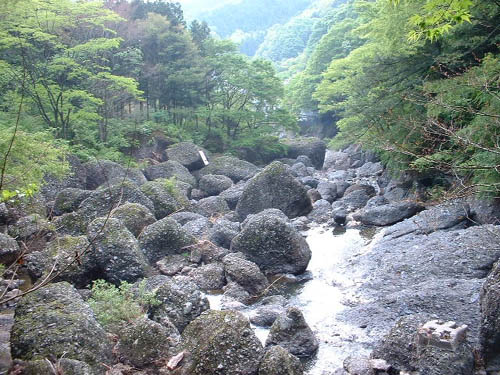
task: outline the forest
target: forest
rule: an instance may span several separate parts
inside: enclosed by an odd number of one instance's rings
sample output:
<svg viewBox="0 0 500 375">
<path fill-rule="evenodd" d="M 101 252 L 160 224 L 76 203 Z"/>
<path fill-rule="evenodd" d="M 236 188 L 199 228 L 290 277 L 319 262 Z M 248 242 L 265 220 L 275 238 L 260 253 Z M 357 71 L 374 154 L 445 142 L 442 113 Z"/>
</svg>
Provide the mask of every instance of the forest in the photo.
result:
<svg viewBox="0 0 500 375">
<path fill-rule="evenodd" d="M 451 177 L 455 178 L 455 195 L 478 191 L 498 197 L 500 186 L 500 73 L 499 54 L 500 3 L 496 0 L 413 0 L 299 1 L 270 7 L 266 17 L 258 17 L 259 3 L 230 4 L 187 23 L 181 4 L 166 1 L 122 0 L 90 1 L 52 0 L 4 0 L 0 6 L 0 148 L 2 163 L 0 187 L 3 199 L 37 190 L 45 173 L 64 174 L 68 166 L 60 162 L 68 152 L 84 160 L 95 158 L 131 163 L 130 152 L 159 132 L 173 141 L 190 140 L 216 153 L 231 153 L 244 158 L 243 150 L 252 149 L 264 162 L 284 156 L 286 147 L 279 139 L 282 134 L 299 131 L 297 124 L 304 113 L 316 113 L 326 119 L 336 135 L 329 144 L 338 149 L 354 142 L 376 152 L 395 173 L 408 171 L 430 176 L 437 189 L 449 190 Z M 235 31 L 228 19 L 227 30 L 210 28 L 216 18 L 235 11 L 240 4 L 246 10 L 248 25 L 244 31 L 265 35 L 261 44 L 252 48 L 258 57 L 241 54 L 236 44 L 223 38 Z"/>
</svg>

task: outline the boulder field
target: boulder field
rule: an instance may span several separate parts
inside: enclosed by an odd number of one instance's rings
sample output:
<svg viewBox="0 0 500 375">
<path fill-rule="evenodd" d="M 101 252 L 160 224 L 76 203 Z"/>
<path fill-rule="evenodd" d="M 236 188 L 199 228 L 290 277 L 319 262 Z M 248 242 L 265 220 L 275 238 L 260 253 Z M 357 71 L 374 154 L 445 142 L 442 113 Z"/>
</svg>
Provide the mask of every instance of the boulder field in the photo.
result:
<svg viewBox="0 0 500 375">
<path fill-rule="evenodd" d="M 128 169 L 107 160 L 82 164 L 71 158 L 73 175 L 62 181 L 49 181 L 42 191 L 29 201 L 0 203 L 0 262 L 7 266 L 19 262 L 24 280 L 11 275 L 0 282 L 4 299 L 21 294 L 23 280 L 44 285 L 3 305 L 14 313 L 3 316 L 0 332 L 0 373 L 25 374 L 72 374 L 295 375 L 305 374 L 303 362 L 314 357 L 324 341 L 308 324 L 301 310 L 273 288 L 277 279 L 298 287 L 314 276 L 305 272 L 314 253 L 303 236 L 313 226 L 358 228 L 372 226 L 377 234 L 368 247 L 341 266 L 347 276 L 361 281 L 356 290 L 357 298 L 337 317 L 369 331 L 371 356 L 346 355 L 343 365 L 330 369 L 328 374 L 365 374 L 480 375 L 500 371 L 500 204 L 473 199 L 460 199 L 431 207 L 422 203 L 423 185 L 415 176 L 405 175 L 393 179 L 375 155 L 353 145 L 341 151 L 329 151 L 320 139 L 288 140 L 288 157 L 260 167 L 231 156 L 215 156 L 188 141 L 170 146 L 165 152 L 165 161 L 141 169 Z M 106 331 L 89 304 L 89 286 L 99 278 L 117 286 L 125 280 L 137 290 L 143 287 L 155 300 L 145 305 L 143 314 L 112 333 Z M 254 331 L 254 326 L 270 328 L 266 341 L 261 342 Z M 219 295 L 219 304 L 211 307 L 207 295 Z M 208 166 L 201 157 L 200 150 L 209 158 Z"/>
</svg>

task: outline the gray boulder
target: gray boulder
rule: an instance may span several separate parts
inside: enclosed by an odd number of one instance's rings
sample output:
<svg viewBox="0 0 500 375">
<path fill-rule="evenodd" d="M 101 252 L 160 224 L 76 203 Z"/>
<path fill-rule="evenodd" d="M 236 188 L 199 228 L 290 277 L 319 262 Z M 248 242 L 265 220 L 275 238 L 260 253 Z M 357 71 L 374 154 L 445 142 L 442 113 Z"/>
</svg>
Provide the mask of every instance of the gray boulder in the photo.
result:
<svg viewBox="0 0 500 375">
<path fill-rule="evenodd" d="M 92 311 L 75 289 L 69 283 L 61 282 L 43 287 L 23 297 L 17 305 L 14 325 L 11 332 L 11 348 L 13 357 L 25 360 L 42 360 L 47 357 L 66 358 L 86 362 L 96 374 L 105 374 L 105 369 L 102 364 L 112 364 L 112 344 L 105 332 L 97 322 Z"/>
<path fill-rule="evenodd" d="M 197 213 L 186 211 L 182 212 L 179 212 L 169 215 L 170 218 L 175 220 L 176 221 L 182 226 L 191 221 L 199 219 L 204 218 L 204 216 Z"/>
<path fill-rule="evenodd" d="M 324 170 L 346 170 L 350 168 L 352 164 L 352 161 L 348 154 L 340 151 L 336 152 L 327 149 L 323 166 L 322 166 Z"/>
<path fill-rule="evenodd" d="M 219 196 L 214 196 L 199 200 L 195 206 L 195 210 L 199 213 L 207 217 L 217 216 L 221 216 L 230 211 L 229 207 L 227 204 L 225 199 Z"/>
<path fill-rule="evenodd" d="M 72 212 L 77 210 L 83 200 L 87 199 L 91 195 L 92 191 L 75 188 L 66 188 L 58 193 L 55 200 L 53 213 L 57 216 L 67 213 Z"/>
<path fill-rule="evenodd" d="M 366 207 L 359 213 L 354 216 L 355 220 L 360 221 L 366 225 L 384 226 L 391 225 L 413 216 L 420 210 L 420 206 L 414 202 L 406 201 L 401 202 L 397 202 L 374 207 Z"/>
<path fill-rule="evenodd" d="M 205 165 L 199 152 L 202 151 L 208 159 L 210 154 L 203 148 L 192 143 L 188 142 L 181 142 L 176 144 L 175 144 L 166 149 L 165 153 L 166 153 L 168 160 L 172 160 L 177 162 L 184 166 L 190 171 L 197 170 L 203 168 Z"/>
<path fill-rule="evenodd" d="M 302 155 L 304 155 L 308 157 L 316 169 L 321 169 L 325 160 L 326 144 L 320 139 L 310 137 L 312 138 L 300 138 L 294 139 L 284 140 L 284 142 L 287 146 L 287 157 L 293 159 L 297 158 Z"/>
<path fill-rule="evenodd" d="M 77 236 L 86 234 L 88 223 L 87 218 L 83 216 L 80 212 L 73 212 L 66 214 L 53 218 L 52 223 L 56 230 L 58 235 L 66 235 Z"/>
<path fill-rule="evenodd" d="M 290 173 L 295 177 L 303 177 L 310 176 L 310 174 L 307 169 L 307 168 L 303 163 L 299 162 L 294 164 L 289 168 Z"/>
<path fill-rule="evenodd" d="M 120 220 L 127 229 L 133 234 L 137 237 L 142 232 L 143 228 L 157 221 L 154 216 L 150 210 L 146 207 L 140 204 L 136 203 L 126 203 L 113 211 L 111 217 Z"/>
<path fill-rule="evenodd" d="M 297 162 L 303 163 L 306 167 L 314 167 L 314 166 L 311 160 L 308 156 L 304 155 L 300 155 L 296 158 Z"/>
<path fill-rule="evenodd" d="M 17 242 L 12 238 L 5 234 L 0 233 L 0 263 L 5 265 L 9 265 L 17 260 L 20 255 L 21 255 L 21 251 Z"/>
<path fill-rule="evenodd" d="M 182 345 L 190 355 L 190 359 L 182 366 L 186 373 L 194 375 L 213 375 L 221 373 L 236 375 L 257 375 L 259 364 L 263 355 L 263 350 L 262 346 L 252 330 L 248 321 L 242 314 L 234 311 L 217 311 L 211 310 L 206 312 L 189 324 L 182 334 Z"/>
<path fill-rule="evenodd" d="M 194 176 L 190 173 L 188 169 L 178 162 L 173 160 L 169 160 L 169 161 L 154 165 L 148 167 L 144 169 L 144 173 L 146 177 L 149 181 L 160 179 L 174 178 L 180 181 L 187 183 L 192 186 L 196 186 L 196 180 Z"/>
<path fill-rule="evenodd" d="M 205 175 L 200 178 L 199 183 L 199 188 L 203 191 L 209 196 L 213 196 L 218 195 L 232 186 L 233 184 L 232 180 L 228 177 L 223 175 Z"/>
<path fill-rule="evenodd" d="M 310 357 L 317 351 L 319 344 L 314 334 L 306 322 L 301 311 L 294 307 L 292 307 L 287 310 L 285 314 L 279 316 L 273 324 L 266 342 L 266 347 L 277 345 L 281 346 L 287 350 L 292 354 L 301 357 Z"/>
<path fill-rule="evenodd" d="M 305 215 L 311 211 L 312 207 L 310 199 L 307 194 L 307 189 L 301 184 L 290 174 L 282 163 L 278 162 L 273 162 L 257 175 L 248 182 L 238 203 L 236 209 L 237 214 L 244 220 L 249 214 L 254 214 L 268 208 L 277 208 L 284 212 L 288 217 L 292 218 Z"/>
<path fill-rule="evenodd" d="M 254 263 L 245 259 L 236 253 L 231 253 L 223 258 L 223 263 L 228 281 L 236 282 L 252 295 L 257 295 L 265 290 L 269 284 L 267 278 L 263 275 L 258 266 Z"/>
<path fill-rule="evenodd" d="M 175 326 L 181 333 L 187 325 L 204 311 L 209 309 L 209 303 L 206 297 L 202 293 L 198 286 L 187 277 L 183 276 L 176 276 L 165 281 L 156 289 L 155 297 L 161 304 L 152 306 L 149 311 L 150 318 L 164 325 L 165 319 L 175 325 Z"/>
<path fill-rule="evenodd" d="M 350 192 L 346 192 L 342 198 L 341 202 L 346 209 L 351 212 L 364 207 L 371 197 L 366 191 L 367 190 L 360 189 L 354 190 Z"/>
<path fill-rule="evenodd" d="M 240 224 L 237 222 L 233 222 L 223 219 L 218 219 L 214 224 L 208 232 L 208 239 L 215 244 L 222 247 L 229 249 L 231 244 L 232 239 L 239 233 L 240 229 Z"/>
<path fill-rule="evenodd" d="M 320 224 L 328 222 L 332 216 L 332 206 L 327 200 L 321 199 L 313 203 L 313 209 L 309 215 L 307 216 L 310 220 Z"/>
<path fill-rule="evenodd" d="M 188 252 L 187 247 L 195 243 L 195 238 L 189 234 L 174 220 L 167 217 L 156 222 L 144 228 L 138 239 L 140 247 L 150 262 L 155 262 L 167 255 L 181 254 L 184 252 Z"/>
<path fill-rule="evenodd" d="M 367 162 L 357 169 L 357 176 L 360 177 L 365 177 L 378 176 L 382 174 L 384 170 L 383 165 L 379 162 L 374 163 L 372 162 Z"/>
<path fill-rule="evenodd" d="M 16 363 L 12 369 L 13 373 L 19 373 L 18 370 L 22 371 L 22 375 L 33 375 L 48 374 L 52 375 L 54 373 L 53 368 L 58 368 L 61 373 L 65 375 L 94 375 L 96 374 L 87 363 L 76 360 L 64 358 L 59 358 L 58 360 L 54 359 L 53 362 L 46 359 L 33 361 L 25 361 L 15 360 Z"/>
<path fill-rule="evenodd" d="M 262 271 L 267 274 L 288 273 L 299 274 L 305 271 L 311 257 L 311 252 L 307 243 L 297 230 L 285 220 L 276 215 L 263 213 L 254 217 L 247 222 L 240 234 L 235 237 L 230 245 L 233 252 L 241 252 L 245 254 L 249 260 L 257 264 Z"/>
<path fill-rule="evenodd" d="M 148 264 L 146 258 L 140 249 L 136 238 L 119 220 L 112 218 L 97 218 L 88 226 L 88 237 L 91 241 L 94 248 L 92 254 L 92 258 L 102 273 L 100 277 L 110 282 L 118 285 L 122 281 L 126 281 L 133 282 L 145 276 L 148 272 Z"/>
<path fill-rule="evenodd" d="M 202 217 L 202 218 L 191 221 L 190 221 L 181 227 L 189 234 L 197 238 L 205 237 L 212 225 L 211 221 L 207 218 L 206 217 Z"/>
<path fill-rule="evenodd" d="M 221 290 L 226 283 L 224 268 L 220 263 L 210 263 L 197 268 L 190 272 L 189 276 L 197 286 L 201 289 L 205 291 L 216 290 Z"/>
<path fill-rule="evenodd" d="M 128 325 L 120 332 L 120 337 L 115 350 L 118 351 L 123 362 L 129 363 L 138 368 L 143 368 L 147 366 L 154 365 L 155 361 L 167 359 L 174 354 L 174 347 L 178 345 L 180 338 L 178 331 L 174 328 L 170 329 L 145 317 L 142 317 Z"/>
<path fill-rule="evenodd" d="M 156 265 L 162 275 L 173 276 L 180 273 L 184 267 L 189 266 L 189 259 L 183 255 L 177 254 L 175 255 L 169 255 L 156 262 Z"/>
<path fill-rule="evenodd" d="M 266 297 L 253 306 L 253 308 L 249 315 L 249 318 L 252 323 L 257 326 L 268 327 L 272 326 L 277 317 L 285 313 L 286 311 L 285 307 L 286 303 L 286 299 L 279 295 L 272 296 Z"/>
<path fill-rule="evenodd" d="M 85 185 L 85 189 L 89 190 L 93 190 L 99 187 L 99 186 L 108 184 L 112 180 L 126 178 L 132 180 L 135 184 L 140 185 L 147 181 L 141 171 L 133 169 L 128 169 L 123 167 L 119 164 L 108 160 L 97 160 L 95 161 L 91 161 L 83 164 L 83 168 L 85 168 L 86 181 Z"/>
<path fill-rule="evenodd" d="M 303 367 L 299 359 L 282 347 L 278 345 L 270 348 L 266 351 L 259 368 L 259 375 L 303 375 Z"/>
<path fill-rule="evenodd" d="M 18 240 L 34 242 L 38 242 L 38 240 L 43 240 L 45 236 L 50 236 L 54 230 L 54 226 L 50 224 L 46 218 L 36 214 L 32 214 L 21 218 L 14 224 L 8 227 L 8 235 Z"/>
<path fill-rule="evenodd" d="M 67 188 L 73 188 L 84 189 L 86 182 L 86 170 L 77 156 L 68 153 L 65 157 L 69 165 L 69 173 L 62 178 L 59 178 L 49 173 L 44 176 L 44 182 L 41 189 L 41 193 L 47 201 L 54 201 L 58 193 Z"/>
<path fill-rule="evenodd" d="M 176 188 L 172 189 L 161 179 L 150 181 L 141 186 L 141 190 L 152 202 L 154 206 L 154 211 L 156 219 L 161 219 L 174 213 L 183 210 L 189 209 L 190 204 L 186 196 L 181 191 Z"/>
<path fill-rule="evenodd" d="M 481 294 L 481 319 L 480 340 L 484 357 L 487 364 L 493 364 L 500 365 L 500 262 L 497 261 L 482 287 Z"/>
<path fill-rule="evenodd" d="M 237 204 L 243 193 L 245 187 L 245 183 L 241 183 L 237 184 L 224 191 L 220 194 L 220 197 L 224 198 L 230 209 L 233 210 L 235 209 Z"/>
<path fill-rule="evenodd" d="M 331 203 L 335 200 L 337 199 L 337 184 L 333 182 L 327 181 L 321 181 L 317 186 L 317 190 L 323 199 L 327 200 Z"/>
<path fill-rule="evenodd" d="M 223 175 L 228 177 L 236 183 L 241 180 L 247 180 L 255 175 L 258 171 L 258 167 L 250 163 L 231 156 L 221 156 L 213 159 L 207 167 L 201 169 L 200 173 L 200 177 L 210 174 L 215 175 Z"/>
</svg>

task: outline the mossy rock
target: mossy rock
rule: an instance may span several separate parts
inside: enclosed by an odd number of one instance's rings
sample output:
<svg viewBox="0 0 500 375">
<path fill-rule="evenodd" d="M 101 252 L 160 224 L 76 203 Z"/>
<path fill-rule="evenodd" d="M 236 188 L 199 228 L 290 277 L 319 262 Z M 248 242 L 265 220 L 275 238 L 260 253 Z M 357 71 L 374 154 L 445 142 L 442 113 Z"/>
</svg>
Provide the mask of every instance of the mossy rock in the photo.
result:
<svg viewBox="0 0 500 375">
<path fill-rule="evenodd" d="M 144 173 L 148 180 L 150 181 L 158 179 L 166 179 L 174 177 L 178 180 L 189 184 L 194 187 L 196 184 L 196 180 L 194 176 L 190 173 L 188 169 L 178 162 L 173 160 L 171 160 L 158 164 L 150 166 L 144 169 Z"/>
<path fill-rule="evenodd" d="M 89 190 L 84 190 L 76 188 L 66 188 L 58 193 L 54 205 L 54 215 L 61 215 L 65 213 L 69 213 L 77 210 L 81 203 L 93 193 Z"/>
<path fill-rule="evenodd" d="M 94 375 L 96 374 L 87 363 L 81 361 L 65 358 L 55 358 L 49 363 L 47 359 L 34 361 L 16 361 L 18 362 L 14 368 L 14 374 L 16 369 L 22 369 L 21 375 L 43 375 L 45 374 L 50 375 L 54 374 L 53 369 L 59 369 L 61 374 L 68 375 Z"/>
<path fill-rule="evenodd" d="M 259 375 L 303 375 L 303 367 L 299 359 L 282 347 L 278 345 L 272 347 L 267 350 L 260 365 L 259 371 Z"/>
<path fill-rule="evenodd" d="M 152 212 L 146 207 L 140 204 L 136 203 L 126 203 L 113 211 L 111 217 L 115 218 L 121 221 L 128 230 L 137 237 L 141 232 L 143 228 L 157 221 L 156 220 Z"/>
<path fill-rule="evenodd" d="M 190 209 L 190 203 L 186 196 L 174 187 L 173 189 L 167 183 L 165 180 L 159 179 L 160 180 L 150 181 L 141 186 L 142 191 L 153 203 L 155 216 L 158 220 L 164 218 L 169 215 L 179 211 Z"/>
<path fill-rule="evenodd" d="M 258 172 L 259 168 L 253 164 L 243 160 L 230 156 L 222 156 L 212 160 L 208 166 L 200 170 L 200 177 L 211 174 L 212 175 L 223 175 L 228 177 L 236 183 L 241 180 L 247 180 L 254 176 Z"/>
</svg>

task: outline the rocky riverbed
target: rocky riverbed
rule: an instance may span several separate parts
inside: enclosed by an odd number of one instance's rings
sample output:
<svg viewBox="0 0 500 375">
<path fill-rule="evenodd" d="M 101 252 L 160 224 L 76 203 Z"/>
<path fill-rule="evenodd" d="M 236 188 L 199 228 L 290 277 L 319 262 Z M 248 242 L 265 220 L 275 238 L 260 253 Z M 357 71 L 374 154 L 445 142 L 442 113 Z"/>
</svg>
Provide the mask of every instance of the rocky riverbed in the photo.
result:
<svg viewBox="0 0 500 375">
<path fill-rule="evenodd" d="M 215 157 L 194 144 L 180 143 L 164 151 L 165 161 L 140 170 L 126 169 L 108 160 L 83 164 L 72 158 L 73 176 L 63 181 L 50 180 L 39 196 L 29 202 L 11 202 L 0 205 L 0 259 L 4 264 L 19 263 L 36 286 L 49 275 L 56 276 L 52 283 L 11 302 L 16 314 L 1 320 L 1 371 L 19 374 L 52 374 L 55 364 L 66 374 L 217 374 L 280 375 L 403 374 L 442 375 L 494 373 L 500 370 L 499 268 L 500 247 L 497 203 L 462 199 L 428 208 L 420 203 L 423 182 L 410 175 L 392 179 L 376 157 L 354 145 L 340 152 L 327 151 L 323 142 L 315 139 L 289 141 L 289 156 L 262 168 L 230 156 Z M 148 307 L 141 318 L 127 323 L 118 334 L 110 335 L 96 319 L 87 301 L 91 282 L 100 278 L 116 284 L 126 280 L 155 293 L 157 303 Z M 6 285 L 11 296 L 22 293 L 15 284 Z M 208 155 L 209 165 L 205 166 L 199 151 Z"/>
</svg>

